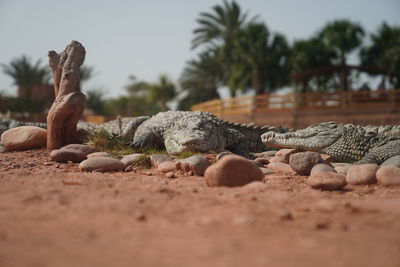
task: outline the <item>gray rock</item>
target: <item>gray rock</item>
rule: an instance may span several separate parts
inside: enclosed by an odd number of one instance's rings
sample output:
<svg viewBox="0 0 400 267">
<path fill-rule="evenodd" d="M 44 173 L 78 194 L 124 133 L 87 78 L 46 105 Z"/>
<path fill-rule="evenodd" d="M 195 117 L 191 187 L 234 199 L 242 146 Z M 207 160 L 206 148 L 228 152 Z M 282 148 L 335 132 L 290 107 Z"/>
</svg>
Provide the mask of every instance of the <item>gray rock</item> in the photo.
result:
<svg viewBox="0 0 400 267">
<path fill-rule="evenodd" d="M 373 164 L 363 164 L 359 165 L 355 165 L 349 168 L 346 175 L 346 180 L 348 184 L 358 185 L 371 184 L 375 183 L 377 182 L 376 173 L 379 167 L 377 165 Z"/>
<path fill-rule="evenodd" d="M 304 151 L 306 152 L 301 152 L 290 155 L 289 160 L 289 164 L 291 167 L 297 174 L 302 175 L 309 175 L 311 170 L 316 164 L 324 162 L 318 152 Z"/>
<path fill-rule="evenodd" d="M 392 165 L 387 165 L 379 168 L 376 174 L 377 179 L 380 184 L 388 186 L 393 185 L 400 185 L 400 168 Z"/>
<path fill-rule="evenodd" d="M 383 166 L 393 165 L 392 166 L 400 167 L 400 155 L 397 155 L 388 159 L 379 165 L 382 167 Z"/>
<path fill-rule="evenodd" d="M 22 150 L 26 150 L 36 148 L 41 148 L 46 146 L 47 135 L 47 131 L 42 128 L 34 126 L 21 126 L 14 128 L 10 129 L 1 134 L 0 144 L 5 147 L 7 151 Z"/>
<path fill-rule="evenodd" d="M 242 157 L 234 155 L 228 155 L 223 158 L 217 162 L 206 169 L 205 174 L 205 180 L 207 185 L 211 187 L 220 186 L 229 186 L 227 187 L 241 186 L 254 181 L 262 181 L 264 176 L 259 168 L 254 164 L 250 161 Z"/>
<path fill-rule="evenodd" d="M 347 184 L 346 181 L 345 176 L 338 173 L 330 172 L 322 172 L 314 174 L 307 179 L 307 184 L 313 188 L 315 189 L 328 190 L 339 190 L 343 188 Z"/>
<path fill-rule="evenodd" d="M 85 156 L 92 153 L 99 152 L 99 151 L 100 150 L 95 147 L 89 145 L 81 144 L 70 144 L 65 146 L 60 148 L 60 149 L 64 149 L 75 150 L 79 151 L 85 154 Z"/>
<path fill-rule="evenodd" d="M 82 171 L 99 171 L 103 172 L 116 171 L 121 171 L 125 169 L 125 165 L 119 160 L 113 158 L 105 157 L 95 157 L 82 161 L 79 165 L 79 169 Z"/>
<path fill-rule="evenodd" d="M 199 176 L 203 176 L 205 171 L 210 165 L 209 161 L 208 160 L 205 156 L 199 155 L 195 155 L 190 157 L 189 157 L 182 160 L 178 161 L 176 166 L 177 170 L 180 170 L 189 174 L 197 175 Z"/>
<path fill-rule="evenodd" d="M 158 165 L 157 169 L 159 172 L 166 173 L 171 172 L 177 169 L 177 162 L 169 161 L 164 161 Z"/>
<path fill-rule="evenodd" d="M 91 153 L 87 155 L 87 158 L 100 157 L 110 157 L 110 155 L 106 152 L 93 152 L 95 153 Z"/>
<path fill-rule="evenodd" d="M 332 172 L 336 173 L 336 171 L 331 165 L 323 163 L 322 163 L 314 166 L 311 170 L 310 175 L 317 174 L 315 173 L 328 172 Z"/>
<path fill-rule="evenodd" d="M 86 155 L 82 152 L 77 150 L 69 149 L 59 149 L 51 151 L 50 155 L 50 159 L 53 161 L 60 162 L 66 162 L 70 161 L 75 162 L 81 162 L 86 159 Z"/>
<path fill-rule="evenodd" d="M 291 155 L 300 152 L 296 149 L 280 149 L 275 155 L 274 159 L 271 159 L 272 162 L 280 162 L 289 163 L 289 160 Z"/>
<path fill-rule="evenodd" d="M 152 166 L 154 167 L 158 167 L 158 165 L 165 161 L 173 161 L 173 160 L 170 156 L 163 154 L 154 154 L 150 156 L 150 161 Z"/>
<path fill-rule="evenodd" d="M 353 164 L 347 163 L 331 163 L 332 167 L 333 166 L 337 173 L 341 174 L 345 176 L 346 176 L 348 169 L 353 166 Z"/>
<path fill-rule="evenodd" d="M 142 160 L 144 156 L 144 154 L 138 153 L 134 153 L 136 154 L 131 154 L 123 156 L 124 157 L 120 160 L 125 166 L 126 167 L 133 165 L 138 162 Z"/>
</svg>

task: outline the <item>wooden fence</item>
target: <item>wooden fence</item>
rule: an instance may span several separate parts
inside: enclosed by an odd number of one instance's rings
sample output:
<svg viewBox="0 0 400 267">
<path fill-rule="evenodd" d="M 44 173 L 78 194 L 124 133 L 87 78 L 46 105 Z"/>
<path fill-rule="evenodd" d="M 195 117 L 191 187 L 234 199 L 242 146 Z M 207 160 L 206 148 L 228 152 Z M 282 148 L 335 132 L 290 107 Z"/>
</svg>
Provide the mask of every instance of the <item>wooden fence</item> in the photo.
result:
<svg viewBox="0 0 400 267">
<path fill-rule="evenodd" d="M 241 122 L 246 122 L 251 121 L 257 124 L 278 124 L 289 127 L 305 126 L 309 124 L 321 121 L 332 120 L 344 122 L 354 122 L 362 124 L 377 124 L 380 120 L 392 122 L 399 125 L 400 115 L 400 90 L 388 90 L 386 91 L 361 91 L 339 92 L 314 93 L 298 94 L 274 95 L 267 94 L 261 95 L 218 100 L 213 100 L 193 105 L 191 109 L 194 111 L 207 111 L 225 119 Z M 379 116 L 371 116 L 371 113 Z M 274 116 L 280 116 L 280 118 L 274 118 Z"/>
</svg>

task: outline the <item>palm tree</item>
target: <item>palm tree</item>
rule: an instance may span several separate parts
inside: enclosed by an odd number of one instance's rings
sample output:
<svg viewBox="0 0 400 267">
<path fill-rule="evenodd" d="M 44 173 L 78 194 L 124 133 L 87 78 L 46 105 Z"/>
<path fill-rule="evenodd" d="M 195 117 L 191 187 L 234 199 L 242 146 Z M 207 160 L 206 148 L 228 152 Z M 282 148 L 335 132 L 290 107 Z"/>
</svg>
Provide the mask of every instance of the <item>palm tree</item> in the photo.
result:
<svg viewBox="0 0 400 267">
<path fill-rule="evenodd" d="M 297 72 L 321 67 L 329 66 L 333 65 L 333 60 L 335 59 L 336 55 L 333 49 L 320 40 L 322 39 L 315 37 L 308 40 L 298 40 L 293 43 L 292 48 L 291 55 L 289 63 L 293 72 Z M 318 88 L 323 88 L 327 89 L 327 85 L 332 81 L 332 77 L 318 77 L 317 80 Z M 304 80 L 302 85 L 301 92 L 306 92 L 308 88 L 308 81 Z"/>
<path fill-rule="evenodd" d="M 347 74 L 345 66 L 347 62 L 347 58 L 349 54 L 362 45 L 363 39 L 365 33 L 364 30 L 360 24 L 352 22 L 348 20 L 342 19 L 344 20 L 336 20 L 327 24 L 321 31 L 319 35 L 323 42 L 334 50 L 336 55 L 337 60 L 337 64 L 341 65 L 342 69 L 340 78 L 341 80 L 342 90 L 347 91 L 348 89 L 347 78 L 348 74 Z"/>
<path fill-rule="evenodd" d="M 10 76 L 14 80 L 14 84 L 18 86 L 18 93 L 19 97 L 25 98 L 27 100 L 32 100 L 32 96 L 31 94 L 32 90 L 35 86 L 39 86 L 44 84 L 48 84 L 50 77 L 50 69 L 46 66 L 42 66 L 40 60 L 36 61 L 36 63 L 32 63 L 30 58 L 29 58 L 23 54 L 20 58 L 16 58 L 11 61 L 9 65 L 1 64 L 4 73 Z"/>
<path fill-rule="evenodd" d="M 390 78 L 390 82 L 396 87 L 400 87 L 400 26 L 394 26 L 392 27 L 386 23 L 382 23 L 382 25 L 378 29 L 376 33 L 370 35 L 371 41 L 372 41 L 371 45 L 366 47 L 361 50 L 360 55 L 362 64 L 367 65 L 373 65 L 378 66 L 382 68 L 388 69 L 388 73 Z"/>
<path fill-rule="evenodd" d="M 199 55 L 198 59 L 194 59 L 187 62 L 179 80 L 182 91 L 187 94 L 179 101 L 178 109 L 183 110 L 188 110 L 193 104 L 219 98 L 219 95 L 217 89 L 222 84 L 224 72 L 222 67 L 214 51 L 205 51 Z"/>
<path fill-rule="evenodd" d="M 201 45 L 205 45 L 207 49 L 213 49 L 214 51 L 218 51 L 218 56 L 226 74 L 224 78 L 225 82 L 229 80 L 233 68 L 234 48 L 238 33 L 241 27 L 247 23 L 247 13 L 243 13 L 239 5 L 234 1 L 229 2 L 224 0 L 222 5 L 216 5 L 212 8 L 212 12 L 202 12 L 197 20 L 199 26 L 193 31 L 194 35 L 194 39 L 192 41 L 192 49 L 196 48 Z M 232 96 L 235 96 L 235 89 L 230 87 Z M 251 21 L 255 19 L 254 17 Z"/>
<path fill-rule="evenodd" d="M 251 82 L 251 87 L 255 90 L 257 94 L 263 94 L 265 91 L 268 86 L 269 91 L 273 91 L 288 82 L 288 69 L 287 65 L 289 53 L 289 47 L 285 37 L 280 34 L 271 34 L 264 23 L 257 23 L 253 22 L 248 24 L 241 30 L 237 40 L 237 65 L 241 65 L 244 72 L 251 70 L 249 74 Z M 248 68 L 242 63 L 245 62 L 249 68 Z"/>
<path fill-rule="evenodd" d="M 169 79 L 167 75 L 161 74 L 158 79 L 158 82 L 154 84 L 150 87 L 149 95 L 148 96 L 150 101 L 159 104 L 162 110 L 163 111 L 164 111 L 168 110 L 167 103 L 177 96 L 177 92 L 176 87 L 173 82 Z"/>
</svg>

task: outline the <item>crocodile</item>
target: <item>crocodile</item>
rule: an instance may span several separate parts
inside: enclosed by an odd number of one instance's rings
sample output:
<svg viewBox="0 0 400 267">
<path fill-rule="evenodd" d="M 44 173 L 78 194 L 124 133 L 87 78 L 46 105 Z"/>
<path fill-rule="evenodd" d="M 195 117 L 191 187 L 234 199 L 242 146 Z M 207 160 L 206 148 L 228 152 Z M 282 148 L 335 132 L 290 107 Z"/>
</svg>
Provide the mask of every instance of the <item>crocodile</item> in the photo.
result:
<svg viewBox="0 0 400 267">
<path fill-rule="evenodd" d="M 306 150 L 316 151 L 328 154 L 335 160 L 339 162 L 349 162 L 359 164 L 367 163 L 380 164 L 387 159 L 396 155 L 400 155 L 400 125 L 372 126 L 373 125 L 364 126 L 349 124 L 342 124 L 331 121 L 332 122 L 324 122 L 310 126 L 304 129 L 286 133 L 280 133 L 270 132 L 262 134 L 261 139 L 266 146 L 280 148 L 292 148 Z"/>
<path fill-rule="evenodd" d="M 213 151 L 218 153 L 227 150 L 250 158 L 250 152 L 261 152 L 269 149 L 261 142 L 261 134 L 269 131 L 284 132 L 290 130 L 285 128 L 270 126 L 257 126 L 253 124 L 243 124 L 230 122 L 220 119 L 211 113 L 198 111 L 168 111 L 166 112 L 161 112 L 145 120 L 138 124 L 135 120 L 128 124 L 123 133 L 124 138 L 128 135 L 133 136 L 132 147 L 137 148 L 152 147 L 165 148 L 169 154 L 176 154 L 187 151 L 194 152 L 204 152 Z"/>
<path fill-rule="evenodd" d="M 154 148 L 165 149 L 170 154 L 178 154 L 184 152 L 204 152 L 213 151 L 218 153 L 227 150 L 247 157 L 251 157 L 250 152 L 261 152 L 269 149 L 261 141 L 261 134 L 269 131 L 280 132 L 284 132 L 289 131 L 289 129 L 271 126 L 257 126 L 253 124 L 243 124 L 230 122 L 220 119 L 211 113 L 198 111 L 169 111 L 165 112 L 161 112 L 151 117 L 147 116 L 122 118 L 99 124 L 80 121 L 77 126 L 78 132 L 82 132 L 90 135 L 102 129 L 106 130 L 111 138 L 119 136 L 127 144 L 134 148 Z"/>
</svg>

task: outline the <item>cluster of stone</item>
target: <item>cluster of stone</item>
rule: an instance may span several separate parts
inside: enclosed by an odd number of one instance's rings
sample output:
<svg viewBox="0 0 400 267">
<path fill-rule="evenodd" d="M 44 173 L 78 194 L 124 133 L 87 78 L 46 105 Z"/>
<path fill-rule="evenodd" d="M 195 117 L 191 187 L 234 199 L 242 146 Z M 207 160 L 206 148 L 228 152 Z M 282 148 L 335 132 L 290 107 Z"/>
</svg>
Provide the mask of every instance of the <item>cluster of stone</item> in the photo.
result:
<svg viewBox="0 0 400 267">
<path fill-rule="evenodd" d="M 282 149 L 278 151 L 268 151 L 255 154 L 256 159 L 252 160 L 224 151 L 216 156 L 195 155 L 184 159 L 177 159 L 165 154 L 156 154 L 148 156 L 141 154 L 126 155 L 121 159 L 112 158 L 107 152 L 101 152 L 96 148 L 88 145 L 78 144 L 72 144 L 52 151 L 50 157 L 52 161 L 63 162 L 78 162 L 80 171 L 99 171 L 103 172 L 120 171 L 129 171 L 138 166 L 142 166 L 144 161 L 148 161 L 148 164 L 168 178 L 175 178 L 178 174 L 204 176 L 206 184 L 211 187 L 220 186 L 241 186 L 255 181 L 268 183 L 276 174 L 294 176 L 302 176 L 307 178 L 306 182 L 311 188 L 323 190 L 341 190 L 347 185 L 366 185 L 378 183 L 386 186 L 395 185 L 400 185 L 400 155 L 388 159 L 379 166 L 374 164 L 364 164 L 334 163 L 329 155 L 308 151 L 301 151 L 294 149 Z M 6 151 L 23 150 L 45 147 L 46 143 L 46 130 L 35 126 L 23 126 L 8 130 L 1 135 L 1 144 Z M 215 163 L 211 164 L 215 159 Z"/>
<path fill-rule="evenodd" d="M 365 185 L 378 183 L 384 185 L 400 185 L 400 156 L 396 156 L 389 159 L 384 162 L 379 166 L 374 164 L 362 164 L 334 163 L 329 155 L 321 154 L 317 152 L 303 151 L 299 151 L 295 149 L 280 149 L 274 156 L 270 155 L 258 154 L 256 161 L 261 162 L 269 169 L 276 173 L 291 175 L 299 175 L 307 177 L 307 184 L 313 188 L 324 190 L 339 190 L 348 185 Z"/>
</svg>

